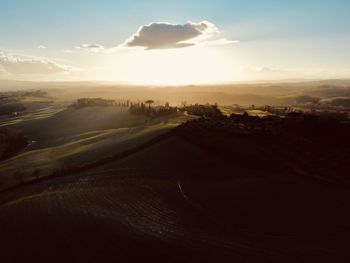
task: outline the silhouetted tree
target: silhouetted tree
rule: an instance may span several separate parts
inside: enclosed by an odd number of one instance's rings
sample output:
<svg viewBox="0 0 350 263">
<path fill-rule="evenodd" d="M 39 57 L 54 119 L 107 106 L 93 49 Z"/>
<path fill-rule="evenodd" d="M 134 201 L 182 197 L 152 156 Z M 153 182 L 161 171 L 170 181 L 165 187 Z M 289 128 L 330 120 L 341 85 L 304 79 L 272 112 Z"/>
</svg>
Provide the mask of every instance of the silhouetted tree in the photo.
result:
<svg viewBox="0 0 350 263">
<path fill-rule="evenodd" d="M 152 100 L 148 100 L 144 103 L 148 104 L 150 110 L 151 107 L 151 103 L 152 104 L 155 102 Z"/>
</svg>

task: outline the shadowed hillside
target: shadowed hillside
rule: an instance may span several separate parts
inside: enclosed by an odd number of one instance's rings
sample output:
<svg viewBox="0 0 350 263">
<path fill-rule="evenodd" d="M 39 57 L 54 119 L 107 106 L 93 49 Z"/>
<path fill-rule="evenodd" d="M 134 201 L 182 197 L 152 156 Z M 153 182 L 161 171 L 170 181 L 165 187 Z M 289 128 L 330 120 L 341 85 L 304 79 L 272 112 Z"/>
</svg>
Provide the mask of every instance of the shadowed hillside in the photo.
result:
<svg viewBox="0 0 350 263">
<path fill-rule="evenodd" d="M 171 262 L 197 261 L 210 262 L 217 260 L 224 262 L 261 262 L 262 257 L 267 262 L 347 262 L 349 257 L 348 251 L 350 214 L 347 209 L 350 200 L 346 161 L 349 156 L 349 148 L 346 141 L 348 124 L 333 120 L 293 114 L 286 118 L 272 117 L 260 118 L 243 115 L 222 116 L 192 120 L 167 133 L 123 153 L 78 169 L 68 169 L 58 177 L 22 186 L 3 193 L 0 197 L 0 235 L 6 252 L 2 257 L 22 260 L 23 256 L 14 252 L 20 249 L 26 255 L 40 260 L 52 254 L 58 255 L 54 260 L 61 261 L 74 260 L 93 262 L 112 258 L 129 261 L 148 259 L 161 263 L 165 257 Z M 29 210 L 25 221 L 21 220 Z M 326 164 L 323 158 L 329 158 Z M 334 155 L 341 151 L 342 155 Z M 14 235 L 19 238 L 10 239 Z"/>
</svg>

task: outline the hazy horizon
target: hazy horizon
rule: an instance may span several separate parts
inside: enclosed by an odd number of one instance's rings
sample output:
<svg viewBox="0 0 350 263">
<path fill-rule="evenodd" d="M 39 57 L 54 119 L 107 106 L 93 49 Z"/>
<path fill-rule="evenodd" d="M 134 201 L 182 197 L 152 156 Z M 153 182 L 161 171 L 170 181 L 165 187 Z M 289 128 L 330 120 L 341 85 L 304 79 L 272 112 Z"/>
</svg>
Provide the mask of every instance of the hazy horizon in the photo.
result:
<svg viewBox="0 0 350 263">
<path fill-rule="evenodd" d="M 233 1 L 221 0 L 214 3 L 210 1 L 114 1 L 105 1 L 101 4 L 93 1 L 15 1 L 1 0 L 2 13 L 0 33 L 3 37 L 0 43 L 0 79 L 36 81 L 109 81 L 137 85 L 173 85 L 220 84 L 248 81 L 314 80 L 350 78 L 350 56 L 347 50 L 350 42 L 348 25 L 350 21 L 347 12 L 350 8 L 349 2 L 343 0 L 329 1 L 296 1 L 280 4 L 273 1 Z"/>
</svg>

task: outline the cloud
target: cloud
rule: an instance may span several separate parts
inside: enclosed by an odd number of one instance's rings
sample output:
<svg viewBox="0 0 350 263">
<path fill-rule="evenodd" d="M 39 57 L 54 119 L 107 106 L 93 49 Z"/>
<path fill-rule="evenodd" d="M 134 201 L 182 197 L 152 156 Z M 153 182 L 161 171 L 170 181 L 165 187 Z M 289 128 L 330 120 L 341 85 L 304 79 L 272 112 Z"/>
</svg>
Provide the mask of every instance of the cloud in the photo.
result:
<svg viewBox="0 0 350 263">
<path fill-rule="evenodd" d="M 71 50 L 62 50 L 62 53 L 67 53 L 65 54 L 73 53 L 73 51 Z"/>
<path fill-rule="evenodd" d="M 148 50 L 155 49 L 163 49 L 182 48 L 189 47 L 195 45 L 200 41 L 219 33 L 218 28 L 213 24 L 207 21 L 203 21 L 198 23 L 189 22 L 185 24 L 156 23 L 152 23 L 141 27 L 140 28 L 137 33 L 130 37 L 123 45 L 127 47 L 143 47 Z"/>
<path fill-rule="evenodd" d="M 236 43 L 239 41 L 233 40 L 229 40 L 225 38 L 218 38 L 220 32 L 216 26 L 212 23 L 207 21 L 203 21 L 198 23 L 190 22 L 190 21 L 184 24 L 174 24 L 162 22 L 156 22 L 140 27 L 138 31 L 123 43 L 115 47 L 106 47 L 100 44 L 83 44 L 74 48 L 93 53 L 112 53 L 121 50 L 136 47 L 140 47 L 147 50 L 160 49 L 169 49 L 182 48 L 194 46 L 216 46 Z M 72 53 L 68 51 L 67 53 Z"/>
<path fill-rule="evenodd" d="M 76 49 L 84 50 L 90 52 L 99 52 L 106 49 L 103 45 L 97 44 L 83 44 L 81 45 L 76 47 Z"/>
<path fill-rule="evenodd" d="M 70 67 L 62 66 L 52 61 L 47 59 L 35 58 L 21 56 L 10 54 L 6 54 L 0 51 L 0 67 L 8 73 L 13 74 L 31 74 L 44 75 L 61 73 L 66 72 L 70 70 Z"/>
<path fill-rule="evenodd" d="M 229 40 L 225 38 L 219 38 L 221 39 L 211 40 L 207 41 L 203 43 L 204 45 L 211 46 L 216 46 L 227 45 L 239 43 L 239 41 L 237 40 Z"/>
<path fill-rule="evenodd" d="M 40 49 L 46 49 L 46 46 L 42 45 L 38 45 L 37 48 Z"/>
<path fill-rule="evenodd" d="M 274 68 L 263 66 L 265 67 L 249 68 L 242 68 L 240 72 L 242 79 L 251 80 L 265 81 L 278 80 L 282 80 L 301 79 L 306 78 L 304 79 L 310 78 L 311 75 L 306 74 L 304 71 L 288 69 Z"/>
</svg>

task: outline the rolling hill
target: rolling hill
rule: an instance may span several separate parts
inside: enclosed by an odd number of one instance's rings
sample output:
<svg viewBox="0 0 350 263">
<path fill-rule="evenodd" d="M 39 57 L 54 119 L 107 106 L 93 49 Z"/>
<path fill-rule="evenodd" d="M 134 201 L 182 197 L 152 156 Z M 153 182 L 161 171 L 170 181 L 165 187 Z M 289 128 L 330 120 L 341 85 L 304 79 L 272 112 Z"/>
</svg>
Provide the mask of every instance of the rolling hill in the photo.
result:
<svg viewBox="0 0 350 263">
<path fill-rule="evenodd" d="M 60 262 L 70 260 L 89 262 L 112 260 L 133 261 L 146 259 L 161 263 L 165 257 L 168 262 L 212 262 L 216 260 L 223 262 L 261 262 L 262 258 L 267 262 L 347 262 L 348 252 L 350 215 L 347 208 L 350 201 L 348 186 L 300 174 L 291 167 L 281 166 L 267 166 L 262 162 L 249 161 L 250 165 L 242 163 L 239 159 L 260 156 L 267 153 L 255 142 L 247 140 L 234 140 L 227 143 L 235 153 L 228 158 L 207 147 L 203 147 L 190 137 L 183 136 L 183 131 L 173 132 L 124 155 L 117 156 L 105 163 L 97 164 L 83 171 L 26 185 L 3 193 L 0 197 L 0 238 L 4 249 L 3 258 L 20 260 L 28 256 Z M 203 140 L 210 133 L 203 133 L 201 140 L 226 148 L 218 140 Z M 273 154 L 262 159 L 274 158 Z"/>
</svg>

